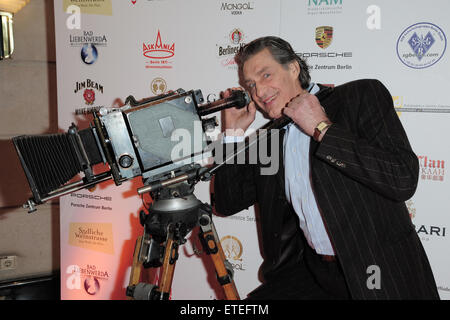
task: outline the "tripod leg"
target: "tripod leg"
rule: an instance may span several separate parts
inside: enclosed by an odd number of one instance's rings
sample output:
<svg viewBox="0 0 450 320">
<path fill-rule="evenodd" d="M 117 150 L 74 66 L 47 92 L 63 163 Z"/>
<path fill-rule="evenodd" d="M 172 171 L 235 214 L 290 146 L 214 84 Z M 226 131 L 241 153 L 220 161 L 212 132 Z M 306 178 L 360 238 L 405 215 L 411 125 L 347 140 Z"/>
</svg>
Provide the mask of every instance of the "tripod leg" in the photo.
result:
<svg viewBox="0 0 450 320">
<path fill-rule="evenodd" d="M 159 279 L 159 283 L 157 291 L 161 293 L 160 300 L 168 300 L 170 296 L 176 261 L 178 258 L 178 253 L 179 241 L 174 239 L 174 235 L 173 232 L 169 231 L 167 236 L 166 245 L 163 262 L 161 269 L 161 273 Z"/>
<path fill-rule="evenodd" d="M 240 300 L 239 294 L 234 282 L 232 273 L 233 271 L 230 264 L 227 269 L 228 260 L 227 261 L 221 245 L 213 222 L 210 216 L 205 214 L 199 219 L 201 230 L 200 237 L 203 237 L 203 242 L 206 247 L 206 252 L 210 255 L 216 269 L 218 280 L 224 290 L 227 300 Z"/>
<path fill-rule="evenodd" d="M 139 255 L 141 247 L 143 236 L 139 236 L 136 241 L 134 253 L 133 258 L 133 262 L 131 271 L 130 275 L 129 286 L 130 287 L 136 286 L 139 282 L 142 269 L 142 264 L 139 259 Z M 133 299 L 133 298 L 129 296 L 127 296 L 128 301 Z"/>
</svg>

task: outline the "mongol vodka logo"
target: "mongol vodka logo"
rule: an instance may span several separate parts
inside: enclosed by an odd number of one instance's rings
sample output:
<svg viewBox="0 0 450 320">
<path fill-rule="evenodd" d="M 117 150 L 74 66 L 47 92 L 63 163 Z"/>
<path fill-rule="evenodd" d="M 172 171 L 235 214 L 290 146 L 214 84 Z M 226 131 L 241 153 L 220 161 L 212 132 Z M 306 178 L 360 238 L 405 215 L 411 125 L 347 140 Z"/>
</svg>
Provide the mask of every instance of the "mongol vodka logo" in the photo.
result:
<svg viewBox="0 0 450 320">
<path fill-rule="evenodd" d="M 401 62 L 410 68 L 421 69 L 429 67 L 437 63 L 441 59 L 445 52 L 447 43 L 446 36 L 440 27 L 431 23 L 422 22 L 424 23 L 417 23 L 406 28 L 401 34 L 397 42 L 397 54 Z"/>
</svg>

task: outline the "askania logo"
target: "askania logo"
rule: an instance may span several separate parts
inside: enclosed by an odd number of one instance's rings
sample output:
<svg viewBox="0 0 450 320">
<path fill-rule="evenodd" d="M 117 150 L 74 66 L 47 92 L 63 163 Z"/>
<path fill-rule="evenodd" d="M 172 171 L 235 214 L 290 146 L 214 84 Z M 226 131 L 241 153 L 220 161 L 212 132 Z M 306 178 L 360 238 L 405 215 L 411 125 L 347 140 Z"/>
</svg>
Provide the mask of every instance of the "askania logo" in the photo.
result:
<svg viewBox="0 0 450 320">
<path fill-rule="evenodd" d="M 343 10 L 343 0 L 306 0 L 307 2 L 307 11 L 309 15 L 316 15 L 337 14 L 341 14 Z"/>
<path fill-rule="evenodd" d="M 172 68 L 173 66 L 172 64 L 173 62 L 171 58 L 173 58 L 175 54 L 175 43 L 165 42 L 162 41 L 160 30 L 159 29 L 154 43 L 143 43 L 142 48 L 144 57 L 149 58 L 146 62 L 146 68 Z"/>
<path fill-rule="evenodd" d="M 217 56 L 220 60 L 221 65 L 228 68 L 232 69 L 236 69 L 236 63 L 234 58 L 237 53 L 241 47 L 245 46 L 245 37 L 244 33 L 241 29 L 237 28 L 233 28 L 226 36 L 225 42 L 216 45 L 217 47 Z"/>
<path fill-rule="evenodd" d="M 220 10 L 228 12 L 233 15 L 241 15 L 250 10 L 254 10 L 254 2 L 222 2 L 221 5 Z"/>
<path fill-rule="evenodd" d="M 96 62 L 98 58 L 98 47 L 107 47 L 107 40 L 106 35 L 102 34 L 94 34 L 94 32 L 89 30 L 85 30 L 80 34 L 69 34 L 69 40 L 70 46 L 75 47 L 81 47 L 80 53 L 81 59 L 85 64 L 90 65 Z"/>
<path fill-rule="evenodd" d="M 397 54 L 401 62 L 410 68 L 421 69 L 429 67 L 437 63 L 445 53 L 447 42 L 446 36 L 440 27 L 431 23 L 421 22 L 410 26 L 403 31 L 397 41 Z"/>
<path fill-rule="evenodd" d="M 435 160 L 430 158 L 427 156 L 418 155 L 419 162 L 420 168 L 420 176 L 422 180 L 427 180 L 443 182 L 444 180 L 445 171 L 444 160 Z"/>
</svg>

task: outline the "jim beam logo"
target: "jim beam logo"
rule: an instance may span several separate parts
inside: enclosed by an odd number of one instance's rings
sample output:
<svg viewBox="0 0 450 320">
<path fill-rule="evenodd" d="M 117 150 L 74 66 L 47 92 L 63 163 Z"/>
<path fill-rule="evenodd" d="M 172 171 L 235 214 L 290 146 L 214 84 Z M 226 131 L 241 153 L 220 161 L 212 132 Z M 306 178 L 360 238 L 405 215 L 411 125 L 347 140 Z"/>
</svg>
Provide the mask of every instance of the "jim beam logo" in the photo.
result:
<svg viewBox="0 0 450 320">
<path fill-rule="evenodd" d="M 156 77 L 158 78 L 154 78 L 151 83 L 151 90 L 154 95 L 158 95 L 166 93 L 167 89 L 167 85 L 166 81 L 162 78 L 160 77 Z"/>
<path fill-rule="evenodd" d="M 220 240 L 221 245 L 225 255 L 227 259 L 232 265 L 234 270 L 239 270 L 243 271 L 246 270 L 243 261 L 242 257 L 243 251 L 243 247 L 241 242 L 236 236 L 227 235 Z"/>
<path fill-rule="evenodd" d="M 90 79 L 86 79 L 86 80 L 78 82 L 75 83 L 75 86 L 74 93 L 77 94 L 81 92 L 85 103 L 86 104 L 84 105 L 93 106 L 98 94 L 103 94 L 104 92 L 104 88 L 101 84 Z"/>
<path fill-rule="evenodd" d="M 420 155 L 418 156 L 420 168 L 420 178 L 423 180 L 427 180 L 439 182 L 443 182 L 445 174 L 445 164 L 444 160 L 438 160 L 431 158 L 427 156 Z"/>
<path fill-rule="evenodd" d="M 70 245 L 82 248 L 89 250 L 94 251 L 110 254 L 114 254 L 113 234 L 112 225 L 111 223 L 70 223 L 69 228 L 69 243 Z"/>
<path fill-rule="evenodd" d="M 173 58 L 175 54 L 175 43 L 167 42 L 163 42 L 160 30 L 158 31 L 155 42 L 143 43 L 142 48 L 143 52 L 143 56 L 147 58 L 146 63 L 146 68 L 173 68 Z"/>
<path fill-rule="evenodd" d="M 84 292 L 90 296 L 96 296 L 100 291 L 102 282 L 109 280 L 110 276 L 110 272 L 104 269 L 100 268 L 94 264 L 88 264 L 85 266 L 71 265 L 66 268 L 66 288 L 70 290 L 84 290 Z"/>
<path fill-rule="evenodd" d="M 315 39 L 316 43 L 320 48 L 324 49 L 328 47 L 331 43 L 333 38 L 333 27 L 329 26 L 320 26 L 315 28 Z"/>
</svg>

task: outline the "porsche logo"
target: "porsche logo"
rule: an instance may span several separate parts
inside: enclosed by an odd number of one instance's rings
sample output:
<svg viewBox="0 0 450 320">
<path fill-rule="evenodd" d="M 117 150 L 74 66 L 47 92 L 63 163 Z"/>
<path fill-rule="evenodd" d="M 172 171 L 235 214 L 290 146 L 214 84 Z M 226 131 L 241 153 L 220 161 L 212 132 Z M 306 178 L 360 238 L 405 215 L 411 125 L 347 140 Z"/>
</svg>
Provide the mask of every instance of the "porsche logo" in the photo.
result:
<svg viewBox="0 0 450 320">
<path fill-rule="evenodd" d="M 323 49 L 327 48 L 331 43 L 332 42 L 333 32 L 333 27 L 329 26 L 320 26 L 315 29 L 315 40 L 318 46 Z"/>
</svg>

